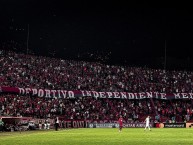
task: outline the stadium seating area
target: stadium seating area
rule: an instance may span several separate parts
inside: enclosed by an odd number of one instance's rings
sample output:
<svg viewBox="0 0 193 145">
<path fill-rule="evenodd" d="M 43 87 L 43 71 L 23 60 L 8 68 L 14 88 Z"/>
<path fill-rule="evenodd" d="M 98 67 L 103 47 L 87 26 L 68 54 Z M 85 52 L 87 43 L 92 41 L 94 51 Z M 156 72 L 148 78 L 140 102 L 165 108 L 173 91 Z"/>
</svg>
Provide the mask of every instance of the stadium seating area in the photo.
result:
<svg viewBox="0 0 193 145">
<path fill-rule="evenodd" d="M 53 98 L 53 99 L 33 97 L 27 96 L 19 96 L 12 94 L 1 94 L 0 99 L 0 114 L 3 116 L 25 116 L 37 118 L 52 118 L 55 116 L 60 116 L 66 119 L 70 119 L 81 120 L 81 119 L 88 120 L 107 120 L 110 122 L 118 119 L 120 114 L 128 122 L 132 122 L 136 121 L 139 122 L 144 121 L 144 117 L 148 115 L 152 115 L 152 120 L 156 121 L 161 122 L 168 120 L 179 121 L 189 121 L 193 116 L 192 104 L 191 100 L 182 101 L 182 100 L 171 101 L 169 100 L 165 101 L 161 100 L 154 100 L 154 107 L 150 99 L 136 100 L 128 100 L 106 99 L 96 99 L 92 97 L 85 97 L 73 99 L 59 99 Z"/>
<path fill-rule="evenodd" d="M 181 71 L 167 71 L 160 69 L 140 68 L 117 66 L 112 66 L 94 62 L 74 61 L 52 58 L 13 53 L 15 52 L 7 52 L 1 51 L 0 56 L 0 86 L 12 86 L 41 88 L 54 89 L 81 90 L 110 91 L 117 91 L 140 92 L 147 92 L 154 91 L 171 93 L 178 92 L 193 92 L 193 72 Z"/>
<path fill-rule="evenodd" d="M 111 66 L 95 62 L 91 62 L 67 60 L 37 56 L 21 54 L 13 52 L 0 51 L 0 86 L 41 88 L 48 89 L 83 90 L 106 91 L 146 92 L 156 92 L 154 91 L 171 93 L 186 92 L 193 93 L 193 72 L 183 71 L 167 71 L 160 69 L 156 69 L 119 66 Z M 142 121 L 144 116 L 150 114 L 153 120 L 162 121 L 172 120 L 175 121 L 189 121 L 193 116 L 193 104 L 192 100 L 156 100 L 152 99 L 134 100 L 99 99 L 91 98 L 91 97 L 71 99 L 41 98 L 30 96 L 20 96 L 13 94 L 6 94 L 0 93 L 0 113 L 4 116 L 30 116 L 38 118 L 51 118 L 55 115 L 62 116 L 67 119 L 84 119 L 95 120 L 99 119 L 104 120 L 116 120 L 121 113 L 126 121 Z"/>
</svg>

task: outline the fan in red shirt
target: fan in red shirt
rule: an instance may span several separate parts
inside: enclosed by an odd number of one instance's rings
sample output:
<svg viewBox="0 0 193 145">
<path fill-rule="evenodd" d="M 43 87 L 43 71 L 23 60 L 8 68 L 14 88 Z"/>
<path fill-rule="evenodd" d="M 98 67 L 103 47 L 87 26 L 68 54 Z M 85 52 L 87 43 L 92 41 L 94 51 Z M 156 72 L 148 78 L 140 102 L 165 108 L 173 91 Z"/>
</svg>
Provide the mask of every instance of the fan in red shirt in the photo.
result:
<svg viewBox="0 0 193 145">
<path fill-rule="evenodd" d="M 121 132 L 123 127 L 123 119 L 121 115 L 118 121 L 119 125 L 119 132 Z"/>
</svg>

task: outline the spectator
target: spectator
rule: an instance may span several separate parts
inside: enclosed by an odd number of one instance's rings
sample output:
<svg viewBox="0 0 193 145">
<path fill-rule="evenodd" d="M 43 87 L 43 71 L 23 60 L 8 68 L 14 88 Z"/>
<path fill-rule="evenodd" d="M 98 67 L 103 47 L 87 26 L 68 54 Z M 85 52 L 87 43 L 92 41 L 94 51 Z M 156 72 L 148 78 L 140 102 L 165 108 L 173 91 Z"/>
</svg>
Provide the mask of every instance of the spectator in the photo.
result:
<svg viewBox="0 0 193 145">
<path fill-rule="evenodd" d="M 4 121 L 3 123 L 2 118 L 0 118 L 0 131 L 3 131 L 4 125 Z"/>
</svg>

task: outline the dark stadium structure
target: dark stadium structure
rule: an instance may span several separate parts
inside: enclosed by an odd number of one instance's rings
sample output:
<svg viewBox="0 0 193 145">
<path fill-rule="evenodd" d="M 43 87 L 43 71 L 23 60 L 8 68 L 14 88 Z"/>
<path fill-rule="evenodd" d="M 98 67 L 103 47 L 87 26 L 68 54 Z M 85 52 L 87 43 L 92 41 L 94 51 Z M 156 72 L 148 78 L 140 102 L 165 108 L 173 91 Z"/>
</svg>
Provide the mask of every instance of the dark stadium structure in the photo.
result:
<svg viewBox="0 0 193 145">
<path fill-rule="evenodd" d="M 94 3 L 90 2 L 82 1 L 76 3 L 64 2 L 56 2 L 51 0 L 44 2 L 45 1 L 30 0 L 26 1 L 22 0 L 20 2 L 16 1 L 0 1 L 0 16 L 1 20 L 0 27 L 0 44 L 1 48 L 14 50 L 26 53 L 34 53 L 37 55 L 41 55 L 66 59 L 93 61 L 99 61 L 109 64 L 113 64 L 135 66 L 144 66 L 174 70 L 178 69 L 185 70 L 192 70 L 193 66 L 192 50 L 193 46 L 192 42 L 193 32 L 193 23 L 191 10 L 186 7 L 184 9 L 180 3 L 180 7 L 151 7 L 146 2 L 142 2 L 143 7 L 141 7 L 137 4 L 132 2 L 125 3 L 119 2 L 102 3 L 98 2 Z"/>
</svg>

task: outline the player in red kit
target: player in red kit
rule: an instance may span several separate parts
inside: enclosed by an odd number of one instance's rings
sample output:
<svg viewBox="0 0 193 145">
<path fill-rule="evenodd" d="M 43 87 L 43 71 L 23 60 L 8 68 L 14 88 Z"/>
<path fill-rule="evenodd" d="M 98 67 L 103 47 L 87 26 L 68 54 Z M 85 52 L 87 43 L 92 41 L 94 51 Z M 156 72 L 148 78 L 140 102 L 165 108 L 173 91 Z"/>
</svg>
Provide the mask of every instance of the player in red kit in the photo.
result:
<svg viewBox="0 0 193 145">
<path fill-rule="evenodd" d="M 119 132 L 121 132 L 123 127 L 123 119 L 121 115 L 118 121 L 119 125 Z"/>
</svg>

